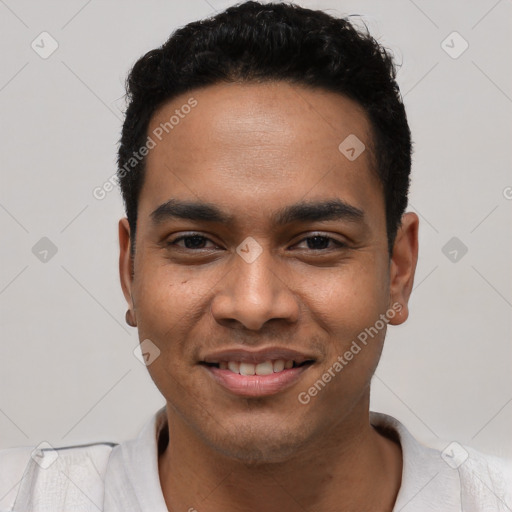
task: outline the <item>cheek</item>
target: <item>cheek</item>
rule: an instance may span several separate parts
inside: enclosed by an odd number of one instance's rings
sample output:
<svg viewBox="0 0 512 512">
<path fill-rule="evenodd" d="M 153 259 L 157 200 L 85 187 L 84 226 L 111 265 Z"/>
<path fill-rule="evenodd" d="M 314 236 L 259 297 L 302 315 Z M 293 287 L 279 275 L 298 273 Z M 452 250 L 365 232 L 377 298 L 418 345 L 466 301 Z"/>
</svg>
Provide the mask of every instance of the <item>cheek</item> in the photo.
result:
<svg viewBox="0 0 512 512">
<path fill-rule="evenodd" d="M 201 296 L 205 296 L 208 289 L 208 284 L 202 278 L 199 271 L 193 268 L 185 269 L 171 264 L 162 256 L 151 255 L 148 250 L 148 254 L 143 255 L 137 269 L 134 289 L 137 313 L 144 325 L 158 331 L 171 327 L 194 308 L 194 305 L 201 301 Z"/>
<path fill-rule="evenodd" d="M 361 331 L 375 323 L 381 313 L 386 311 L 388 304 L 389 289 L 385 263 L 376 262 L 372 254 L 366 254 L 364 258 L 360 259 L 327 274 L 322 280 L 318 279 L 316 285 L 311 289 L 308 301 L 316 315 L 318 321 L 329 333 L 337 344 L 341 343 L 341 350 L 348 339 L 358 335 Z"/>
<path fill-rule="evenodd" d="M 214 285 L 221 277 L 218 273 L 195 267 L 186 268 L 173 265 L 160 259 L 147 257 L 139 266 L 135 290 L 137 323 L 140 342 L 149 339 L 159 349 L 159 357 L 148 368 L 150 375 L 161 390 L 169 386 L 175 391 L 183 386 L 192 376 L 190 372 L 197 359 L 197 348 L 207 346 L 211 339 L 206 335 L 212 328 L 209 312 L 209 305 L 211 290 Z"/>
<path fill-rule="evenodd" d="M 172 272 L 170 265 L 154 261 L 149 260 L 139 266 L 134 288 L 134 295 L 139 336 L 140 341 L 148 339 L 155 343 L 161 352 L 162 359 L 170 354 L 174 354 L 174 359 L 184 349 L 180 341 L 190 326 L 190 318 L 194 310 L 194 294 L 191 290 L 190 280 L 176 272 Z"/>
<path fill-rule="evenodd" d="M 141 342 L 148 339 L 157 347 L 158 357 L 147 368 L 152 379 L 163 395 L 173 403 L 179 403 L 181 399 L 191 400 L 192 387 L 191 380 L 194 376 L 190 374 L 191 363 L 194 359 L 194 345 L 187 342 L 198 325 L 198 306 L 207 289 L 201 288 L 201 279 L 195 279 L 185 275 L 169 265 L 148 261 L 139 270 L 138 282 L 135 288 L 136 296 L 136 309 L 139 338 Z"/>
<path fill-rule="evenodd" d="M 346 288 L 340 290 L 332 302 L 336 306 L 330 310 L 333 343 L 331 348 L 330 359 L 326 363 L 324 371 L 330 370 L 336 374 L 335 382 L 332 391 L 342 388 L 346 390 L 352 388 L 362 389 L 370 380 L 379 361 L 389 319 L 387 313 L 389 307 L 388 303 L 389 291 L 387 284 L 387 278 L 386 261 L 380 263 L 374 261 L 373 264 L 364 264 L 359 268 L 353 268 L 345 280 Z"/>
</svg>

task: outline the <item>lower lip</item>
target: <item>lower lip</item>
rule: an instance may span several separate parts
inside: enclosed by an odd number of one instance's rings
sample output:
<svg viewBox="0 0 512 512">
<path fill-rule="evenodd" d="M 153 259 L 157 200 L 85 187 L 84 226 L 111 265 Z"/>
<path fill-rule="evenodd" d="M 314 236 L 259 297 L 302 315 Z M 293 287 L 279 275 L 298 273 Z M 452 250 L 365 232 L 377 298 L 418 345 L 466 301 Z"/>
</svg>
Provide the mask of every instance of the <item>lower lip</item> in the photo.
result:
<svg viewBox="0 0 512 512">
<path fill-rule="evenodd" d="M 268 375 L 261 375 L 245 376 L 226 370 L 215 367 L 203 366 L 217 382 L 226 389 L 236 395 L 247 397 L 258 397 L 274 395 L 294 385 L 299 379 L 302 374 L 310 365 L 306 365 L 288 369 Z"/>
</svg>

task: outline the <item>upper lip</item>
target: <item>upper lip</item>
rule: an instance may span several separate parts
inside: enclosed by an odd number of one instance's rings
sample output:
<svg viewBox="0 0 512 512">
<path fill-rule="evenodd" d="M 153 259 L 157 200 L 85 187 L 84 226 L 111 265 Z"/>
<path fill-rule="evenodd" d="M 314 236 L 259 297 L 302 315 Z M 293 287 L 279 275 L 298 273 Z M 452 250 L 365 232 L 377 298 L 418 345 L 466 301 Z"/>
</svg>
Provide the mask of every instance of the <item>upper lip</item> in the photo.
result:
<svg viewBox="0 0 512 512">
<path fill-rule="evenodd" d="M 292 360 L 298 364 L 308 361 L 313 361 L 316 359 L 312 355 L 286 348 L 273 347 L 257 350 L 237 349 L 226 349 L 210 353 L 203 358 L 201 362 L 210 363 L 218 363 L 224 361 L 228 362 L 233 361 L 257 364 L 272 360 Z"/>
</svg>

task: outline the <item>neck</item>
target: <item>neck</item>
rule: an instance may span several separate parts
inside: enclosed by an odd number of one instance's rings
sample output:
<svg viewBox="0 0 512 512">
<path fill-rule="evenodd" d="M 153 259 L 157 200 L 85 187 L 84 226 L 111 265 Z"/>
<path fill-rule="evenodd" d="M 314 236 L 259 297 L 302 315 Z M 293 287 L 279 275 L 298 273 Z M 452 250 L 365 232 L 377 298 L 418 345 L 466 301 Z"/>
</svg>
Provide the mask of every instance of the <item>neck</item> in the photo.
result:
<svg viewBox="0 0 512 512">
<path fill-rule="evenodd" d="M 401 482 L 402 458 L 400 446 L 382 435 L 370 425 L 368 407 L 360 415 L 352 412 L 349 418 L 343 420 L 330 432 L 299 450 L 286 461 L 270 463 L 247 463 L 227 457 L 203 443 L 183 422 L 172 413 L 172 407 L 167 408 L 170 443 L 159 458 L 159 469 L 161 485 L 166 503 L 170 511 L 195 510 L 202 512 L 212 512 L 220 510 L 281 512 L 339 510 L 342 504 L 344 510 L 369 510 L 383 512 L 392 511 Z"/>
</svg>

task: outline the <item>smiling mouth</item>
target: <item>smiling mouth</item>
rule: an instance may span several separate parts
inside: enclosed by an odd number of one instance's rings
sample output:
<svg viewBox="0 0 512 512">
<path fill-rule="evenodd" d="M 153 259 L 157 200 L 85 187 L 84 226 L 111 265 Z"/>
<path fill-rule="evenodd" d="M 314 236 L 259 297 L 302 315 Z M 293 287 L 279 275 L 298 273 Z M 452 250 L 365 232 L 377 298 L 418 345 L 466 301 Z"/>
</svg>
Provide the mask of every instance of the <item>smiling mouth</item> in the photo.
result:
<svg viewBox="0 0 512 512">
<path fill-rule="evenodd" d="M 249 362 L 235 361 L 221 361 L 217 363 L 211 362 L 202 362 L 201 364 L 211 368 L 216 368 L 220 370 L 226 370 L 232 373 L 244 376 L 265 376 L 274 374 L 278 374 L 290 369 L 308 366 L 315 362 L 312 360 L 306 360 L 301 362 L 297 362 L 293 360 L 277 359 L 275 360 L 268 360 L 257 364 Z"/>
</svg>

